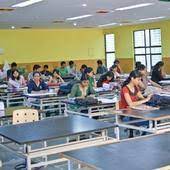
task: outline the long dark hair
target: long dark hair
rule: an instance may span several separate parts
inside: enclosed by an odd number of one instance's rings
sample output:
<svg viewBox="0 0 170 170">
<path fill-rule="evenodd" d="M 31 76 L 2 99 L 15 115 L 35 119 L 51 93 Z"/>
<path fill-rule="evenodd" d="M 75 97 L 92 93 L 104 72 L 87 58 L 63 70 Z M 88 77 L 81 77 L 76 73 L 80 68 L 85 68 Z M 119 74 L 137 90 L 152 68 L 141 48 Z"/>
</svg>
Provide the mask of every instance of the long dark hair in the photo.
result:
<svg viewBox="0 0 170 170">
<path fill-rule="evenodd" d="M 142 64 L 140 64 L 137 69 L 137 70 L 142 71 L 146 69 L 146 66 Z"/>
<path fill-rule="evenodd" d="M 13 80 L 17 79 L 18 81 L 20 78 L 20 74 L 18 70 L 17 69 L 13 69 L 15 70 L 12 70 L 12 74 L 11 79 Z M 15 71 L 18 72 L 18 77 L 16 79 L 13 75 Z"/>
<path fill-rule="evenodd" d="M 107 80 L 107 77 L 109 77 L 113 78 L 114 77 L 114 73 L 111 71 L 109 71 L 107 72 L 100 77 L 104 80 Z"/>
<path fill-rule="evenodd" d="M 107 72 L 101 76 L 97 83 L 97 87 L 102 87 L 104 81 L 107 80 L 107 77 L 111 77 L 112 78 L 111 82 L 114 78 L 114 73 L 111 71 L 109 71 Z"/>
<path fill-rule="evenodd" d="M 164 66 L 164 62 L 160 61 L 156 63 L 153 68 L 154 70 L 158 70 L 162 67 Z"/>
<path fill-rule="evenodd" d="M 138 60 L 135 64 L 135 68 L 137 71 L 142 63 L 139 61 Z"/>
<path fill-rule="evenodd" d="M 129 75 L 129 76 L 124 82 L 122 86 L 123 87 L 129 84 L 132 78 L 135 78 L 133 79 L 138 78 L 142 76 L 140 72 L 137 70 L 133 70 Z"/>
</svg>

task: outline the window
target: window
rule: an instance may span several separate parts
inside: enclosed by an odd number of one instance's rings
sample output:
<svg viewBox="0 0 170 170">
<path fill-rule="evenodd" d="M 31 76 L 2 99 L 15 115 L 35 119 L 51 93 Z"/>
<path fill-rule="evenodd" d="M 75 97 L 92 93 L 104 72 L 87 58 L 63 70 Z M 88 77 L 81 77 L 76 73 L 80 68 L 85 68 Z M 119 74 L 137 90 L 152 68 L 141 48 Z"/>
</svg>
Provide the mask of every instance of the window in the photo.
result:
<svg viewBox="0 0 170 170">
<path fill-rule="evenodd" d="M 105 54 L 106 64 L 107 68 L 110 68 L 112 66 L 115 59 L 115 39 L 114 34 L 106 34 L 105 37 Z"/>
<path fill-rule="evenodd" d="M 140 61 L 142 64 L 146 65 L 148 71 L 151 71 L 152 66 L 154 66 L 157 62 L 162 60 L 162 55 L 161 38 L 161 30 L 159 29 L 146 29 L 148 30 L 144 30 L 134 31 L 134 48 L 135 62 Z"/>
</svg>

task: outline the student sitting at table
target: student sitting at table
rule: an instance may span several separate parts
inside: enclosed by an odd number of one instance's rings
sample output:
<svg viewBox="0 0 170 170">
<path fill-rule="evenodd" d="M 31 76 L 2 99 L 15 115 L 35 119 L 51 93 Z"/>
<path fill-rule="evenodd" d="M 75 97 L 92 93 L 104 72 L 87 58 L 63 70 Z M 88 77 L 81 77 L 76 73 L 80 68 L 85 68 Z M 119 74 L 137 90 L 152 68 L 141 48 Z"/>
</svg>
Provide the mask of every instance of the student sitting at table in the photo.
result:
<svg viewBox="0 0 170 170">
<path fill-rule="evenodd" d="M 83 98 L 92 94 L 95 94 L 95 92 L 93 88 L 91 88 L 93 87 L 89 85 L 89 81 L 86 75 L 83 75 L 81 79 L 80 83 L 75 84 L 72 88 L 71 91 L 71 93 L 69 95 L 70 98 L 74 98 L 76 97 Z"/>
<path fill-rule="evenodd" d="M 120 65 L 120 61 L 117 59 L 115 59 L 114 64 L 114 66 L 115 64 L 117 68 L 117 72 L 120 74 L 122 74 L 123 71 L 122 70 Z"/>
<path fill-rule="evenodd" d="M 64 77 L 68 75 L 68 71 L 66 66 L 66 62 L 64 61 L 61 62 L 61 67 L 59 68 L 58 69 L 60 73 L 61 77 Z"/>
<path fill-rule="evenodd" d="M 159 81 L 163 80 L 165 77 L 165 73 L 163 71 L 164 62 L 160 61 L 153 67 L 152 72 L 151 80 L 157 83 L 159 83 Z"/>
<path fill-rule="evenodd" d="M 37 64 L 36 63 L 33 67 L 33 72 L 30 72 L 28 75 L 28 80 L 34 79 L 33 78 L 33 73 L 36 72 L 40 72 L 40 70 L 41 66 Z"/>
<path fill-rule="evenodd" d="M 12 70 L 12 74 L 10 78 L 9 77 L 8 86 L 10 88 L 18 88 L 25 87 L 26 86 L 26 82 L 23 76 L 21 75 L 20 74 L 18 70 L 16 69 L 14 70 Z"/>
<path fill-rule="evenodd" d="M 28 93 L 35 93 L 43 91 L 47 91 L 48 89 L 48 85 L 42 80 L 41 79 L 41 73 L 39 72 L 34 72 L 33 75 L 33 79 L 31 79 L 28 83 Z"/>
<path fill-rule="evenodd" d="M 97 63 L 98 67 L 97 68 L 96 74 L 103 74 L 107 72 L 108 70 L 103 64 L 102 60 L 98 60 Z"/>
<path fill-rule="evenodd" d="M 75 66 L 74 61 L 69 61 L 69 65 L 67 66 L 68 74 L 71 75 L 75 76 L 76 74 L 76 64 Z"/>
<path fill-rule="evenodd" d="M 135 64 L 135 70 L 138 70 L 138 68 L 142 63 L 139 61 L 138 60 Z"/>
<path fill-rule="evenodd" d="M 89 85 L 93 87 L 92 88 L 96 87 L 96 80 L 94 79 L 94 75 L 93 68 L 89 67 L 87 67 L 84 72 L 84 73 L 89 81 Z"/>
<path fill-rule="evenodd" d="M 47 77 L 52 75 L 52 74 L 48 69 L 48 65 L 44 65 L 44 68 L 42 72 L 41 70 L 41 73 L 42 75 Z"/>
<path fill-rule="evenodd" d="M 102 75 L 101 76 L 97 83 L 97 87 L 103 87 L 103 84 L 108 84 L 114 80 L 114 75 L 112 71 L 109 71 L 104 74 Z"/>
<path fill-rule="evenodd" d="M 59 84 L 64 83 L 64 81 L 61 77 L 59 71 L 60 70 L 54 69 L 53 71 L 52 78 L 51 76 L 48 82 L 48 85 L 61 85 Z"/>
<path fill-rule="evenodd" d="M 151 99 L 151 95 L 150 95 L 146 98 L 142 95 L 140 90 L 139 89 L 139 85 L 141 82 L 141 73 L 137 70 L 135 70 L 131 72 L 128 78 L 123 84 L 120 95 L 121 98 L 119 102 L 119 109 L 125 109 L 125 108 L 137 106 L 143 104 L 147 102 Z"/>
<path fill-rule="evenodd" d="M 81 79 L 82 75 L 83 75 L 85 70 L 87 67 L 87 65 L 83 64 L 80 69 L 80 72 L 77 73 L 77 76 L 79 80 Z"/>
<path fill-rule="evenodd" d="M 142 91 L 147 89 L 149 82 L 152 86 L 156 87 L 161 88 L 161 86 L 153 81 L 149 79 L 148 78 L 147 70 L 145 66 L 146 65 L 140 64 L 137 69 L 141 74 L 142 78 L 141 76 L 141 83 L 140 81 L 139 86 Z"/>
<path fill-rule="evenodd" d="M 116 65 L 112 65 L 114 66 L 111 66 L 110 71 L 112 71 L 114 75 L 114 80 L 121 78 L 120 77 L 120 75 L 117 70 L 117 66 Z"/>
<path fill-rule="evenodd" d="M 12 64 L 11 62 L 11 70 L 10 68 L 7 72 L 7 81 L 11 76 L 12 78 L 12 71 L 17 69 L 17 65 L 14 61 Z"/>
</svg>

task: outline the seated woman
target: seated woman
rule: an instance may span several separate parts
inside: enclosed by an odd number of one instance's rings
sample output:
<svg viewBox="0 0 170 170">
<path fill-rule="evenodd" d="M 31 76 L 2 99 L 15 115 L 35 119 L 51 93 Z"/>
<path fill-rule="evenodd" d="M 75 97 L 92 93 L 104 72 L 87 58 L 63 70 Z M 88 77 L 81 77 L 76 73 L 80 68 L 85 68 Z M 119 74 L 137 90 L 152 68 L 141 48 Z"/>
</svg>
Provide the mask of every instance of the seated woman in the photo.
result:
<svg viewBox="0 0 170 170">
<path fill-rule="evenodd" d="M 43 91 L 48 91 L 48 86 L 42 79 L 41 81 L 41 76 L 40 72 L 34 72 L 33 75 L 33 79 L 31 79 L 28 83 L 28 93 L 35 93 Z"/>
<path fill-rule="evenodd" d="M 26 82 L 23 76 L 21 75 L 20 74 L 18 70 L 16 69 L 14 70 L 12 70 L 11 75 L 11 76 L 8 81 L 8 87 L 11 88 L 18 88 L 25 87 L 26 86 Z"/>
<path fill-rule="evenodd" d="M 131 72 L 127 80 L 124 82 L 122 87 L 120 96 L 121 98 L 119 102 L 119 109 L 124 109 L 129 108 L 143 104 L 147 102 L 151 99 L 151 95 L 147 95 L 149 96 L 146 98 L 142 95 L 139 89 L 139 85 L 141 82 L 141 75 L 139 71 L 137 70 L 135 70 Z M 129 129 L 129 138 L 133 137 L 133 130 L 131 129 Z M 129 120 L 134 120 L 130 118 Z M 146 124 L 144 123 L 144 125 L 148 125 Z"/>
<path fill-rule="evenodd" d="M 93 68 L 89 67 L 87 67 L 84 72 L 84 73 L 89 81 L 89 85 L 93 87 L 92 88 L 96 87 L 96 80 L 94 79 L 94 75 Z"/>
<path fill-rule="evenodd" d="M 59 71 L 60 70 L 54 69 L 53 71 L 52 78 L 51 76 L 48 82 L 48 85 L 61 85 L 59 84 L 64 83 L 64 81 L 61 77 Z"/>
<path fill-rule="evenodd" d="M 124 82 L 122 87 L 120 96 L 121 98 L 119 102 L 119 109 L 125 109 L 125 108 L 137 106 L 143 104 L 147 102 L 151 99 L 151 95 L 150 95 L 146 98 L 142 95 L 139 89 L 139 85 L 141 82 L 141 75 L 139 71 L 137 70 L 135 70 L 131 72 L 127 80 Z"/>
<path fill-rule="evenodd" d="M 140 89 L 143 91 L 147 89 L 148 85 L 149 84 L 150 84 L 155 87 L 160 88 L 161 88 L 161 86 L 153 81 L 149 79 L 148 80 L 147 70 L 145 66 L 146 65 L 140 64 L 140 67 L 139 65 L 137 69 L 140 73 L 141 75 L 141 83 L 139 85 Z"/>
<path fill-rule="evenodd" d="M 114 75 L 112 71 L 109 71 L 107 72 L 101 76 L 97 83 L 97 87 L 103 87 L 104 82 L 105 83 L 108 84 L 114 80 Z"/>
<path fill-rule="evenodd" d="M 81 79 L 80 83 L 75 84 L 72 88 L 71 91 L 71 93 L 69 95 L 70 98 L 76 98 L 74 97 L 78 98 L 76 97 L 80 98 L 83 98 L 89 95 L 94 94 L 95 94 L 95 92 L 92 86 L 89 85 L 89 79 L 88 81 L 87 76 L 83 75 Z"/>
<path fill-rule="evenodd" d="M 159 81 L 163 80 L 165 77 L 165 72 L 164 74 L 163 69 L 164 63 L 161 61 L 157 63 L 153 68 L 152 73 L 151 80 L 157 83 L 159 83 Z"/>
<path fill-rule="evenodd" d="M 117 72 L 120 74 L 122 74 L 123 71 L 122 70 L 120 65 L 120 61 L 117 59 L 115 59 L 114 64 L 117 68 Z"/>
<path fill-rule="evenodd" d="M 139 67 L 142 63 L 139 61 L 138 60 L 135 64 L 135 70 L 138 70 Z"/>
<path fill-rule="evenodd" d="M 112 71 L 114 75 L 114 78 L 115 80 L 120 78 L 120 75 L 117 70 L 117 66 L 115 65 L 113 65 L 110 69 L 110 71 Z"/>
</svg>

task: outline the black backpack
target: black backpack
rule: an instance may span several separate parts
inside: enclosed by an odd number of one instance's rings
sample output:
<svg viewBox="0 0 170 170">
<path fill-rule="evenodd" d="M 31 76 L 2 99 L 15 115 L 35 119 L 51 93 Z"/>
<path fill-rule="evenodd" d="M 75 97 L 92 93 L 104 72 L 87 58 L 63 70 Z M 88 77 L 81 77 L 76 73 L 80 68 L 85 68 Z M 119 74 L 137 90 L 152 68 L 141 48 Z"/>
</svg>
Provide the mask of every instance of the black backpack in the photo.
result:
<svg viewBox="0 0 170 170">
<path fill-rule="evenodd" d="M 95 98 L 91 97 L 87 97 L 85 98 L 77 98 L 75 99 L 75 103 L 78 105 L 88 107 L 86 106 L 91 106 L 102 103 Z"/>
<path fill-rule="evenodd" d="M 79 83 L 81 82 L 77 80 L 73 80 L 65 84 L 60 85 L 58 93 L 58 95 L 68 95 L 71 91 L 72 88 L 74 84 Z"/>
</svg>

